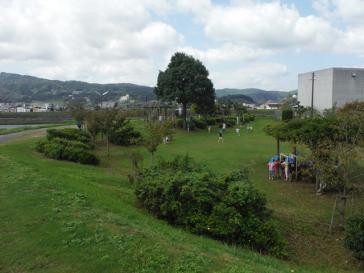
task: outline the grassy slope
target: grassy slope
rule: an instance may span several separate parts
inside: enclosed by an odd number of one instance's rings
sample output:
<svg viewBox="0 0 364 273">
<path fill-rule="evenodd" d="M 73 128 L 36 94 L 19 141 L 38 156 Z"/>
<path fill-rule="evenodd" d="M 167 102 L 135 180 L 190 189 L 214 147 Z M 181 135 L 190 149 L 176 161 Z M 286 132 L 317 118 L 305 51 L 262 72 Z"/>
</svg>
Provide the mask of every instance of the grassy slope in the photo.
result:
<svg viewBox="0 0 364 273">
<path fill-rule="evenodd" d="M 228 132 L 224 144 L 218 145 L 216 134 L 198 133 L 179 133 L 174 144 L 162 145 L 158 154 L 167 157 L 188 152 L 192 156 L 203 161 L 218 171 L 225 172 L 248 163 L 252 170 L 253 179 L 258 188 L 267 194 L 270 207 L 275 210 L 275 215 L 291 242 L 296 242 L 300 247 L 291 246 L 294 261 L 303 260 L 307 264 L 322 264 L 328 270 L 318 269 L 281 261 L 238 248 L 227 246 L 216 241 L 192 235 L 182 230 L 171 227 L 162 221 L 156 220 L 135 206 L 133 191 L 126 178 L 130 165 L 126 158 L 129 149 L 121 148 L 113 148 L 110 160 L 103 160 L 101 167 L 84 166 L 68 162 L 62 162 L 46 159 L 34 152 L 32 146 L 37 139 L 23 140 L 0 146 L 0 218 L 2 222 L 0 228 L 0 272 L 265 272 L 344 272 L 344 268 L 354 268 L 355 264 L 350 258 L 349 254 L 333 236 L 327 239 L 322 239 L 327 234 L 316 234 L 322 229 L 318 222 L 327 221 L 331 204 L 330 197 L 316 197 L 310 188 L 303 185 L 278 183 L 269 183 L 265 178 L 265 162 L 269 154 L 274 153 L 273 141 L 258 130 L 267 121 L 259 121 L 252 135 L 244 133 L 240 138 Z M 348 259 L 348 264 L 337 271 L 333 269 L 340 262 Z M 98 152 L 104 159 L 104 149 Z M 304 253 L 299 252 L 302 247 Z"/>
</svg>

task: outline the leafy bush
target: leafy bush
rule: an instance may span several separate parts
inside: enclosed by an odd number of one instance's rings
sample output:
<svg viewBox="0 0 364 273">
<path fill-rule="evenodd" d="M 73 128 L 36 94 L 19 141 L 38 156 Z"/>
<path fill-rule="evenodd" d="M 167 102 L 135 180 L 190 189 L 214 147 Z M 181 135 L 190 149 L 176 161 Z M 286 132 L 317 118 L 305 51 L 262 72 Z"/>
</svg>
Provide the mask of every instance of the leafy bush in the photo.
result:
<svg viewBox="0 0 364 273">
<path fill-rule="evenodd" d="M 47 132 L 47 140 L 51 140 L 55 138 L 59 138 L 69 140 L 78 141 L 84 143 L 90 143 L 91 141 L 91 135 L 86 132 L 78 129 L 72 128 L 66 128 L 62 129 L 48 129 Z"/>
<path fill-rule="evenodd" d="M 37 151 L 43 153 L 46 157 L 55 159 L 60 160 L 65 160 L 82 163 L 83 164 L 91 164 L 95 165 L 99 163 L 98 159 L 94 153 L 89 150 L 95 149 L 94 148 L 93 144 L 90 143 L 89 135 L 81 131 L 76 129 L 68 130 L 63 129 L 61 130 L 47 130 L 47 140 L 41 141 L 37 143 L 36 148 Z"/>
<path fill-rule="evenodd" d="M 63 139 L 55 138 L 49 141 L 42 141 L 37 144 L 36 150 L 42 153 L 47 157 L 59 160 L 65 160 L 82 163 L 83 164 L 91 164 L 96 165 L 99 161 L 97 157 L 89 150 L 89 146 L 83 143 L 76 141 L 71 141 Z"/>
<path fill-rule="evenodd" d="M 116 145 L 122 145 L 126 146 L 138 143 L 141 139 L 141 135 L 140 132 L 136 131 L 130 124 L 125 124 L 127 125 L 117 128 L 111 132 L 110 131 L 109 140 L 110 142 Z"/>
<path fill-rule="evenodd" d="M 283 109 L 282 112 L 282 120 L 284 121 L 288 121 L 292 119 L 293 117 L 293 110 L 291 109 Z"/>
<path fill-rule="evenodd" d="M 354 256 L 358 259 L 364 261 L 364 215 L 363 213 L 361 214 L 355 215 L 349 218 L 346 225 L 345 230 L 346 235 L 345 239 L 345 243 L 348 248 L 354 252 Z"/>
<path fill-rule="evenodd" d="M 169 223 L 183 227 L 194 233 L 206 235 L 226 242 L 251 247 L 257 250 L 280 257 L 285 257 L 285 243 L 272 222 L 270 212 L 266 207 L 266 201 L 263 195 L 258 192 L 249 181 L 247 172 L 243 169 L 232 173 L 226 177 L 217 174 L 205 167 L 195 163 L 192 159 L 187 157 L 177 157 L 171 161 L 161 161 L 152 168 L 144 170 L 140 175 L 136 185 L 135 191 L 137 199 L 148 211 L 157 217 L 167 220 Z"/>
<path fill-rule="evenodd" d="M 193 119 L 194 126 L 199 129 L 205 129 L 207 128 L 207 124 L 206 121 L 205 121 L 201 119 Z"/>
</svg>

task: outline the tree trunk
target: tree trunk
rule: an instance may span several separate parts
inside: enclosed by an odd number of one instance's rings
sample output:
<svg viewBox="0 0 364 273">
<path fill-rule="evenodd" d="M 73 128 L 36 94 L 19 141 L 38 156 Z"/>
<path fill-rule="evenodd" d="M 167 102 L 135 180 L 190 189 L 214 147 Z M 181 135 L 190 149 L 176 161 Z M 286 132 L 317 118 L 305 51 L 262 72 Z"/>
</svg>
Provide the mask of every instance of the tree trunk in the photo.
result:
<svg viewBox="0 0 364 273">
<path fill-rule="evenodd" d="M 346 186 L 344 186 L 343 190 L 340 196 L 340 200 L 341 204 L 339 209 L 340 221 L 340 227 L 344 227 L 345 223 L 346 208 L 347 198 L 347 193 Z"/>
<path fill-rule="evenodd" d="M 277 149 L 277 155 L 279 158 L 280 154 L 280 139 L 279 138 L 275 139 L 277 140 L 277 147 L 276 145 Z"/>
<path fill-rule="evenodd" d="M 183 129 L 187 129 L 187 103 L 183 103 L 182 106 L 182 114 L 184 122 L 183 123 Z"/>
</svg>

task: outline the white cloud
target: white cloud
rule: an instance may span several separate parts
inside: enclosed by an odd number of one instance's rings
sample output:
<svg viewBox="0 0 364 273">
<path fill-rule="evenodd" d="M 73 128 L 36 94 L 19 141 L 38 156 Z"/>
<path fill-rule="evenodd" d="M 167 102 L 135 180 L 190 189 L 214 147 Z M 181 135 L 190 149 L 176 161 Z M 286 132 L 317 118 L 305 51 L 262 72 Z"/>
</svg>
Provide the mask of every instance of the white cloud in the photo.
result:
<svg viewBox="0 0 364 273">
<path fill-rule="evenodd" d="M 242 68 L 234 70 L 225 70 L 212 73 L 212 78 L 217 86 L 218 88 L 224 87 L 228 88 L 245 87 L 250 87 L 261 88 L 271 90 L 276 89 L 281 91 L 282 85 L 278 84 L 281 78 L 286 75 L 287 71 L 287 66 L 279 63 L 273 63 L 255 62 L 257 63 L 252 63 Z"/>
<path fill-rule="evenodd" d="M 111 0 L 106 2 L 101 0 L 80 0 L 76 1 L 68 0 L 35 0 L 31 1 L 23 0 L 0 0 L 0 62 L 15 65 L 26 61 L 28 73 L 51 78 L 108 81 L 136 81 L 142 84 L 154 84 L 161 61 L 183 43 L 183 37 L 171 26 L 154 18 L 151 13 L 159 13 L 168 11 L 170 5 L 164 0 Z"/>
<path fill-rule="evenodd" d="M 201 50 L 191 47 L 185 47 L 178 49 L 181 51 L 194 56 L 194 57 L 199 59 L 208 64 L 217 64 L 223 62 L 233 62 L 250 61 L 258 59 L 272 54 L 273 52 L 272 50 L 262 49 L 254 49 L 250 47 L 236 45 L 229 43 L 225 43 L 221 47 L 206 49 L 208 50 Z"/>
<path fill-rule="evenodd" d="M 333 43 L 341 33 L 333 28 L 328 21 L 312 15 L 304 17 L 300 15 L 299 11 L 292 5 L 287 5 L 283 4 L 278 1 L 268 3 L 245 1 L 240 1 L 234 5 L 218 6 L 218 5 L 211 7 L 208 18 L 203 22 L 206 35 L 218 41 L 228 42 L 248 45 L 263 48 L 275 49 L 286 48 L 305 48 L 322 49 Z"/>
<path fill-rule="evenodd" d="M 351 24 L 364 24 L 364 0 L 314 0 L 313 7 L 323 16 L 329 19 L 334 20 L 339 19 Z"/>
</svg>

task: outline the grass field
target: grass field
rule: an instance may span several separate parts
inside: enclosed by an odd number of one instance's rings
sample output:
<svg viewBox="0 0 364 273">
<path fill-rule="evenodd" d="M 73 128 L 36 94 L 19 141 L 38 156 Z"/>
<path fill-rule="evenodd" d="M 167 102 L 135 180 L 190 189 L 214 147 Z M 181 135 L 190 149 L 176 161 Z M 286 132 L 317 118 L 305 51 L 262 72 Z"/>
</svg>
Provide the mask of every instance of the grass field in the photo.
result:
<svg viewBox="0 0 364 273">
<path fill-rule="evenodd" d="M 145 167 L 151 159 L 142 147 L 130 148 L 112 147 L 110 159 L 106 157 L 106 148 L 100 147 L 97 152 L 102 159 L 99 167 L 88 166 L 46 159 L 34 151 L 33 147 L 40 136 L 0 144 L 0 239 L 0 272 L 243 272 L 278 272 L 363 272 L 360 266 L 343 246 L 343 233 L 327 234 L 327 228 L 334 197 L 327 195 L 315 196 L 312 185 L 297 183 L 269 182 L 266 177 L 266 161 L 275 152 L 275 141 L 262 132 L 263 125 L 273 121 L 267 118 L 260 118 L 254 125 L 254 132 L 249 134 L 244 131 L 240 137 L 235 135 L 232 130 L 227 132 L 224 144 L 217 144 L 217 133 L 197 132 L 178 132 L 173 143 L 161 146 L 156 155 L 169 158 L 177 154 L 188 154 L 219 172 L 226 172 L 244 166 L 250 167 L 252 179 L 257 188 L 266 195 L 274 216 L 289 243 L 290 261 L 282 261 L 212 240 L 194 235 L 155 219 L 136 206 L 133 190 L 126 179 L 130 169 L 128 154 L 131 149 L 140 149 L 145 156 Z M 357 196 L 354 202 L 357 210 L 364 208 L 363 196 Z M 288 153 L 291 149 L 286 143 L 282 149 Z"/>
</svg>

